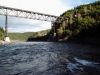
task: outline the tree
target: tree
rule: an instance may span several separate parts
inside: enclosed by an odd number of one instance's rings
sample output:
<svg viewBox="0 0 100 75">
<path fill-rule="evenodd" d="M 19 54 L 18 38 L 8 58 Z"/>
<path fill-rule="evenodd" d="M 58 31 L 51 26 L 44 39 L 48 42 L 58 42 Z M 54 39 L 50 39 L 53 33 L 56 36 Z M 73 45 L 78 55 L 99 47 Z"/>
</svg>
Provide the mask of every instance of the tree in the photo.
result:
<svg viewBox="0 0 100 75">
<path fill-rule="evenodd" d="M 69 10 L 63 13 L 60 17 L 63 17 L 67 16 L 69 18 L 66 20 L 64 20 L 68 23 L 64 24 L 63 22 L 59 24 L 58 23 L 55 27 L 55 30 L 58 35 L 57 37 L 59 38 L 63 38 L 62 39 L 67 36 L 72 37 L 80 36 L 84 37 L 88 36 L 91 37 L 91 35 L 94 36 L 100 35 L 98 33 L 100 30 L 100 16 L 99 18 L 100 14 L 100 1 L 96 1 L 96 2 L 89 4 L 79 6 L 74 9 Z M 59 18 L 56 20 L 59 21 Z"/>
<path fill-rule="evenodd" d="M 4 32 L 3 28 L 0 27 L 0 40 L 2 40 L 4 36 Z"/>
</svg>

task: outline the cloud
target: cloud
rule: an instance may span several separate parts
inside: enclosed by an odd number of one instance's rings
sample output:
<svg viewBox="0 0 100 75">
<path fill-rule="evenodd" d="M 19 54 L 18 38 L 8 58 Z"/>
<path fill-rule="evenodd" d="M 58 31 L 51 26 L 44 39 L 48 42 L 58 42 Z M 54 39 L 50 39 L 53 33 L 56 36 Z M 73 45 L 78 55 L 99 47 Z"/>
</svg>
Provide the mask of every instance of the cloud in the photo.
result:
<svg viewBox="0 0 100 75">
<path fill-rule="evenodd" d="M 59 15 L 65 11 L 66 10 L 66 6 L 65 8 L 62 3 L 61 4 L 60 0 L 0 0 L 1 1 L 1 5 L 10 7 L 22 9 L 29 10 L 37 12 L 51 14 L 55 15 Z"/>
<path fill-rule="evenodd" d="M 37 21 L 26 19 L 20 18 L 16 18 L 12 17 L 14 18 L 9 17 L 8 24 L 8 28 L 9 32 L 30 32 L 34 31 L 34 32 L 43 30 L 50 29 L 51 28 L 51 24 L 48 22 L 41 21 L 35 20 Z"/>
<path fill-rule="evenodd" d="M 35 32 L 43 30 L 50 29 L 51 28 L 50 24 L 49 27 L 47 23 L 43 23 L 40 25 L 41 24 L 37 25 L 30 25 L 32 26 L 28 25 L 20 25 L 16 27 L 9 26 L 8 30 L 10 31 L 8 32 Z"/>
<path fill-rule="evenodd" d="M 12 17 L 8 17 L 8 31 L 11 32 L 22 32 L 20 31 L 25 32 L 26 32 L 30 31 L 28 32 L 32 31 L 30 32 L 34 31 L 34 32 L 43 30 L 50 29 L 51 28 L 51 24 L 52 23 L 43 21 L 34 20 L 19 18 Z M 0 16 L 0 27 L 5 27 L 5 17 L 4 16 Z"/>
</svg>

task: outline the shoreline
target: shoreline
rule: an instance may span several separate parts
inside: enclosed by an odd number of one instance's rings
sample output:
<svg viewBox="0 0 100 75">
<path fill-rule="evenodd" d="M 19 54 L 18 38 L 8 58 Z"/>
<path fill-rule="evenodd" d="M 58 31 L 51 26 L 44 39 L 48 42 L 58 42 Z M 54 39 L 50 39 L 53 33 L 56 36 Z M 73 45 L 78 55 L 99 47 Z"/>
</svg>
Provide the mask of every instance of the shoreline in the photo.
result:
<svg viewBox="0 0 100 75">
<path fill-rule="evenodd" d="M 12 40 L 9 42 L 2 40 L 0 40 L 0 45 L 8 44 L 12 43 L 21 42 L 18 40 Z"/>
</svg>

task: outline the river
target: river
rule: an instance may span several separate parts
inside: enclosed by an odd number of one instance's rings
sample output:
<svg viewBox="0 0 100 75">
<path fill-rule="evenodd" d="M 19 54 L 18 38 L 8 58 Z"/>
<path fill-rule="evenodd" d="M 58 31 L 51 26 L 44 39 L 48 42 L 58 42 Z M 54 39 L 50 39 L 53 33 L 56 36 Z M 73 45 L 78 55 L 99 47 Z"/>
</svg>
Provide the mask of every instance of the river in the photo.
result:
<svg viewBox="0 0 100 75">
<path fill-rule="evenodd" d="M 17 42 L 19 43 L 14 43 L 2 45 L 0 45 L 0 75 L 99 75 L 100 73 L 100 65 L 99 61 L 94 61 L 100 58 L 96 55 L 99 55 L 97 51 L 99 51 L 100 53 L 100 48 L 95 46 L 86 45 L 82 45 L 73 43 L 66 43 L 48 42 Z"/>
</svg>

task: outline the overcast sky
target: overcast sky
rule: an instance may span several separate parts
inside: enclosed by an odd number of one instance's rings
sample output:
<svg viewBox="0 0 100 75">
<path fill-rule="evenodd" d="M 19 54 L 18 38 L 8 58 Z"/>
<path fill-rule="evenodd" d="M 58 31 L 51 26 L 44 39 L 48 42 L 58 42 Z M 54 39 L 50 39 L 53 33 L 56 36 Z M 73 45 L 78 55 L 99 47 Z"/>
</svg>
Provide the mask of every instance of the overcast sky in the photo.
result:
<svg viewBox="0 0 100 75">
<path fill-rule="evenodd" d="M 0 4 L 1 6 L 5 6 L 21 9 L 28 10 L 37 12 L 44 13 L 52 15 L 54 15 L 58 16 L 69 9 L 74 8 L 74 7 L 79 5 L 84 4 L 90 3 L 95 1 L 97 0 L 0 0 Z M 51 23 L 49 22 L 40 21 L 28 19 L 18 18 L 12 17 L 8 17 L 8 21 L 9 29 L 8 27 L 9 32 L 31 32 L 35 31 L 34 32 L 43 30 L 50 29 L 51 27 Z M 4 27 L 5 23 L 4 22 L 5 18 L 4 16 L 0 16 L 0 26 Z"/>
</svg>

